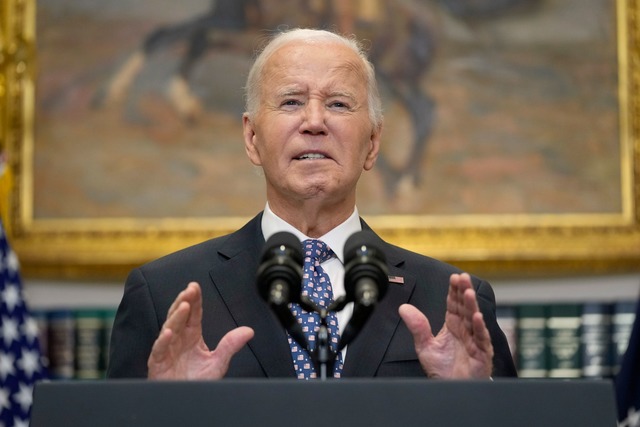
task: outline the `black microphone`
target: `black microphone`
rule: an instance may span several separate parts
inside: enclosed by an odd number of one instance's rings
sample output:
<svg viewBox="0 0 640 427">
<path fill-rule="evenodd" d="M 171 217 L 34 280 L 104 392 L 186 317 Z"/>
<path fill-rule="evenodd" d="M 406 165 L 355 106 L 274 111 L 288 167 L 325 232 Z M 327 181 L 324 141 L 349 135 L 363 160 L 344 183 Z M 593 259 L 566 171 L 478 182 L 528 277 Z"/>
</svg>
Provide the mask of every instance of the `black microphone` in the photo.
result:
<svg viewBox="0 0 640 427">
<path fill-rule="evenodd" d="M 296 320 L 288 306 L 289 303 L 300 303 L 303 258 L 300 240 L 290 232 L 278 232 L 270 237 L 265 244 L 261 257 L 260 265 L 257 271 L 257 285 L 259 294 L 269 305 L 281 323 L 289 333 L 300 345 L 307 348 L 307 342 L 301 327 Z"/>
<path fill-rule="evenodd" d="M 352 317 L 344 329 L 340 339 L 339 349 L 343 348 L 355 338 L 373 311 L 376 305 L 386 294 L 388 287 L 388 270 L 384 253 L 377 245 L 378 240 L 373 232 L 364 230 L 355 233 L 347 239 L 344 249 L 345 271 L 344 286 L 345 284 L 346 301 L 354 301 L 354 308 Z"/>
</svg>

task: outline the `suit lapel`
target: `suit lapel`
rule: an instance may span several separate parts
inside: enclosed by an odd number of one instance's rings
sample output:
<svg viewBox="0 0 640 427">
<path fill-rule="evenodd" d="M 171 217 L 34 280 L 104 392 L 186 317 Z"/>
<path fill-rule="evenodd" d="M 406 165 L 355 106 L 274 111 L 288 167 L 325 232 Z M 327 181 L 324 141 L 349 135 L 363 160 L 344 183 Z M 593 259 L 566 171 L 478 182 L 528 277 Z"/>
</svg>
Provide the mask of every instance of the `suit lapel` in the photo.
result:
<svg viewBox="0 0 640 427">
<path fill-rule="evenodd" d="M 398 311 L 400 305 L 408 302 L 416 283 L 416 277 L 402 269 L 405 260 L 398 256 L 392 246 L 379 239 L 378 243 L 387 256 L 387 262 L 389 269 L 389 276 L 403 279 L 403 283 L 395 283 L 399 280 L 391 281 L 386 295 L 378 305 L 358 336 L 348 347 L 344 370 L 344 376 L 370 377 L 374 376 L 379 367 L 395 333 L 401 321 Z M 363 223 L 363 228 L 370 229 L 367 225 Z"/>
<path fill-rule="evenodd" d="M 264 242 L 260 225 L 260 214 L 241 229 L 231 235 L 218 251 L 220 261 L 210 270 L 211 283 L 218 291 L 237 325 L 249 326 L 255 330 L 255 337 L 247 344 L 268 377 L 295 377 L 290 351 L 285 331 L 267 305 L 259 296 L 255 288 L 255 274 Z M 379 239 L 378 243 L 386 255 L 389 268 L 389 276 L 403 277 L 404 283 L 390 283 L 387 293 L 354 341 L 349 345 L 343 373 L 345 377 L 369 377 L 374 376 L 380 365 L 396 330 L 401 322 L 397 308 L 402 304 L 408 302 L 416 283 L 415 277 L 403 269 L 404 259 L 400 258 L 392 246 Z M 363 228 L 370 229 L 363 221 Z"/>
<path fill-rule="evenodd" d="M 255 330 L 255 335 L 248 345 L 268 377 L 295 377 L 291 359 L 291 355 L 285 331 L 267 305 L 259 296 L 255 286 L 255 276 L 259 262 L 259 258 L 264 242 L 260 225 L 260 214 L 244 227 L 231 235 L 218 252 L 221 260 L 210 272 L 211 279 L 225 303 L 230 313 L 237 325 L 248 326 Z"/>
</svg>

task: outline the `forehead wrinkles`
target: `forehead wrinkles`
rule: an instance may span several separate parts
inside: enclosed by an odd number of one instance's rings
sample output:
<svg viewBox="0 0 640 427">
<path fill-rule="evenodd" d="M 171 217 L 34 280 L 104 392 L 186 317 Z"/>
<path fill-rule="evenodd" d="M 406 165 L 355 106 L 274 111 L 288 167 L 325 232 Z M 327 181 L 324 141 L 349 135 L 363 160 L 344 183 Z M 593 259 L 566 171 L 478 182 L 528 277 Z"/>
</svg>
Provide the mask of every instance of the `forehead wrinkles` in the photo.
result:
<svg viewBox="0 0 640 427">
<path fill-rule="evenodd" d="M 349 75 L 353 75 L 357 80 L 362 82 L 366 81 L 366 74 L 362 63 L 358 60 L 349 60 L 340 64 L 335 67 L 336 72 L 339 73 L 343 71 Z"/>
<path fill-rule="evenodd" d="M 360 96 L 364 96 L 366 99 L 366 79 L 367 77 L 362 65 L 358 62 L 350 60 L 343 63 L 335 67 L 332 74 L 336 79 L 331 83 L 341 88 L 335 92 L 349 96 L 356 99 Z M 344 78 L 345 72 L 349 79 L 349 80 Z"/>
<path fill-rule="evenodd" d="M 319 90 L 324 96 L 346 96 L 356 100 L 362 100 L 366 95 L 366 76 L 362 67 L 355 61 L 345 61 L 329 69 L 322 79 L 316 79 L 309 81 L 299 77 L 304 75 L 305 66 L 300 66 L 302 72 L 296 72 L 297 65 L 292 67 L 285 62 L 271 64 L 264 77 L 263 90 L 279 97 L 283 97 L 302 94 L 314 90 Z"/>
</svg>

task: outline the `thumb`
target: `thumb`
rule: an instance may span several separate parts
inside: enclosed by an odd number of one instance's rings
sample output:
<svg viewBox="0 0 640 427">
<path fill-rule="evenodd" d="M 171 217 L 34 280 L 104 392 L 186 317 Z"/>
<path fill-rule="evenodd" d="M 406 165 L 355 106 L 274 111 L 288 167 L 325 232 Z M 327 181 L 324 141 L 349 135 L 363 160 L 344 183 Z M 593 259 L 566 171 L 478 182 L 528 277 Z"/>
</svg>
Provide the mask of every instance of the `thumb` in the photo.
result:
<svg viewBox="0 0 640 427">
<path fill-rule="evenodd" d="M 253 338 L 255 332 L 251 328 L 243 326 L 234 329 L 224 335 L 218 344 L 214 352 L 223 376 L 226 374 L 231 359 L 247 342 Z"/>
<path fill-rule="evenodd" d="M 426 316 L 422 312 L 412 305 L 408 304 L 404 304 L 399 307 L 399 314 L 407 327 L 413 336 L 415 348 L 418 354 L 427 346 L 433 338 L 432 330 L 429 322 Z"/>
</svg>

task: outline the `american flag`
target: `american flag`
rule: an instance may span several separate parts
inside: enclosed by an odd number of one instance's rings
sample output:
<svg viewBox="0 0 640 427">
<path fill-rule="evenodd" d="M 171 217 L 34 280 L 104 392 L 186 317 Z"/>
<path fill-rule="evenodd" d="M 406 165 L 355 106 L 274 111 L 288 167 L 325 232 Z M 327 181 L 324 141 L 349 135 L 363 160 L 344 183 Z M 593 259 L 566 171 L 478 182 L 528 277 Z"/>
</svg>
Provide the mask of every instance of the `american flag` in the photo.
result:
<svg viewBox="0 0 640 427">
<path fill-rule="evenodd" d="M 10 248 L 1 220 L 0 223 L 0 426 L 6 427 L 15 426 L 28 426 L 33 394 L 33 388 L 36 382 L 44 379 L 47 375 L 39 345 L 37 324 L 34 318 L 30 316 L 23 297 L 18 260 L 15 252 Z"/>
</svg>

